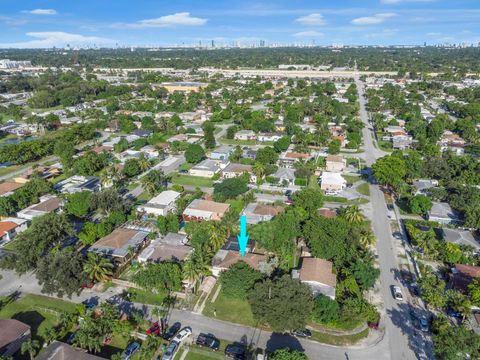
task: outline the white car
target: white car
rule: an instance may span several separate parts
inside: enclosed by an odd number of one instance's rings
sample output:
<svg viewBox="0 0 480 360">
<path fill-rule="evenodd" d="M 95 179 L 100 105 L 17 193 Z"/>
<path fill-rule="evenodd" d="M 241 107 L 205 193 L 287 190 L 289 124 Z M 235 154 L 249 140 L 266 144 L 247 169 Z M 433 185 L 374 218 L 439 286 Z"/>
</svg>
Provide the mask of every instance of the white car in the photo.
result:
<svg viewBox="0 0 480 360">
<path fill-rule="evenodd" d="M 185 327 L 179 331 L 173 339 L 172 341 L 178 343 L 180 343 L 187 338 L 192 335 L 192 329 L 189 327 Z"/>
<path fill-rule="evenodd" d="M 392 288 L 393 297 L 398 301 L 403 301 L 403 295 L 399 286 L 393 285 Z"/>
</svg>

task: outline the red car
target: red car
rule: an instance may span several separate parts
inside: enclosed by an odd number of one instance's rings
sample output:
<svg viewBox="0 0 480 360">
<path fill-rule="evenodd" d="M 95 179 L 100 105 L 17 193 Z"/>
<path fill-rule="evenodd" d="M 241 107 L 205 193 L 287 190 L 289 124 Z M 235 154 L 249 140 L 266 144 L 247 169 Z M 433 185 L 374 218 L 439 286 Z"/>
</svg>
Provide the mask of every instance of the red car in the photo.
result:
<svg viewBox="0 0 480 360">
<path fill-rule="evenodd" d="M 147 335 L 153 334 L 155 335 L 159 335 L 161 332 L 161 328 L 159 322 L 154 322 L 151 327 L 146 332 Z"/>
</svg>

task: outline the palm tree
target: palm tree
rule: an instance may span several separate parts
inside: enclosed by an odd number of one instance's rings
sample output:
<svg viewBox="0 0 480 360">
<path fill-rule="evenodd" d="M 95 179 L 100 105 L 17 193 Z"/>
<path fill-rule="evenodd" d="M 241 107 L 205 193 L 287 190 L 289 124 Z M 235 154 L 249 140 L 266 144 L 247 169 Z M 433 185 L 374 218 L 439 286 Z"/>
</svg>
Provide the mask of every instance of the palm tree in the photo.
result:
<svg viewBox="0 0 480 360">
<path fill-rule="evenodd" d="M 96 331 L 91 329 L 92 330 L 79 330 L 76 334 L 74 341 L 74 344 L 84 349 L 86 349 L 90 352 L 97 352 L 101 350 L 101 346 L 103 337 L 94 332 Z"/>
<path fill-rule="evenodd" d="M 371 230 L 367 230 L 363 232 L 362 232 L 359 239 L 361 245 L 365 248 L 374 244 L 376 239 L 374 234 Z"/>
<path fill-rule="evenodd" d="M 112 186 L 113 185 L 113 181 L 109 173 L 108 169 L 104 169 L 100 174 L 100 180 L 102 185 L 106 188 L 108 188 Z"/>
<path fill-rule="evenodd" d="M 197 282 L 203 278 L 203 275 L 209 271 L 209 267 L 204 258 L 200 253 L 195 253 L 192 257 L 184 263 L 183 270 L 184 277 L 193 285 L 194 294 L 196 292 L 196 288 Z"/>
<path fill-rule="evenodd" d="M 70 328 L 75 320 L 75 315 L 71 313 L 67 312 L 61 312 L 59 316 L 59 324 L 58 324 L 61 330 L 60 332 L 70 329 Z"/>
<path fill-rule="evenodd" d="M 361 210 L 358 206 L 359 205 L 352 205 L 344 210 L 343 215 L 346 220 L 350 223 L 354 224 L 355 223 L 360 223 L 364 220 L 364 216 Z"/>
<path fill-rule="evenodd" d="M 47 345 L 48 345 L 55 340 L 56 340 L 58 333 L 57 329 L 54 328 L 54 327 L 50 327 L 46 329 L 43 337 L 44 337 L 46 344 Z"/>
<path fill-rule="evenodd" d="M 265 174 L 265 167 L 262 163 L 258 162 L 256 162 L 253 168 L 253 172 L 254 172 L 257 178 L 258 179 L 262 179 Z"/>
<path fill-rule="evenodd" d="M 37 351 L 40 347 L 39 341 L 37 340 L 31 340 L 24 342 L 21 346 L 21 353 L 23 354 L 28 353 L 30 357 L 31 360 L 33 360 Z"/>
<path fill-rule="evenodd" d="M 227 237 L 226 229 L 220 224 L 216 223 L 212 224 L 210 232 L 210 243 L 215 250 L 218 250 L 224 244 Z"/>
<path fill-rule="evenodd" d="M 113 273 L 112 268 L 113 270 L 113 265 L 108 259 L 101 257 L 96 253 L 88 253 L 87 260 L 84 266 L 84 271 L 88 276 L 91 280 L 99 282 L 105 280 L 110 277 Z"/>
<path fill-rule="evenodd" d="M 138 163 L 141 171 L 143 172 L 147 171 L 150 167 L 150 163 L 148 159 L 142 154 L 138 160 Z"/>
<path fill-rule="evenodd" d="M 163 315 L 164 311 L 162 308 L 158 307 L 154 307 L 151 311 L 152 315 L 157 317 L 157 318 L 159 322 L 162 315 Z"/>
</svg>

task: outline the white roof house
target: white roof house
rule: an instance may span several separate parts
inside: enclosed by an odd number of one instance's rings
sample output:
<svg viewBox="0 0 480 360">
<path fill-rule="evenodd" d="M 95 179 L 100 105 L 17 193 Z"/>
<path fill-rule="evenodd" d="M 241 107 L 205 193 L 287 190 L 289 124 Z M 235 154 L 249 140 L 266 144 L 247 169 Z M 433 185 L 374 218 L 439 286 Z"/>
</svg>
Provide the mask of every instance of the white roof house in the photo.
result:
<svg viewBox="0 0 480 360">
<path fill-rule="evenodd" d="M 189 174 L 193 176 L 197 176 L 211 178 L 221 170 L 221 168 L 218 163 L 212 160 L 206 159 L 193 167 L 189 170 Z"/>
<path fill-rule="evenodd" d="M 325 191 L 327 193 L 337 193 L 344 189 L 346 186 L 346 180 L 342 177 L 340 173 L 330 172 L 326 172 L 326 171 L 322 173 L 321 178 L 321 189 Z"/>
<path fill-rule="evenodd" d="M 177 199 L 181 196 L 181 193 L 174 191 L 170 190 L 166 190 L 161 193 L 150 200 L 145 204 L 138 206 L 137 209 L 139 212 L 143 212 L 157 216 L 166 216 L 169 212 L 174 211 L 176 207 L 175 203 Z"/>
</svg>

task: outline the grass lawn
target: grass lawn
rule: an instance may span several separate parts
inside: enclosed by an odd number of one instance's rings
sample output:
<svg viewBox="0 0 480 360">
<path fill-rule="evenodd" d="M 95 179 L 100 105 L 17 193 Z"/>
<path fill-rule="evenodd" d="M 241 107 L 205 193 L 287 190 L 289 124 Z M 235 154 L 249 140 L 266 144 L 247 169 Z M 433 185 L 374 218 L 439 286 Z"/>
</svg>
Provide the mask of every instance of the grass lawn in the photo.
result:
<svg viewBox="0 0 480 360">
<path fill-rule="evenodd" d="M 347 202 L 348 205 L 361 205 L 369 203 L 369 200 L 364 198 L 358 198 Z"/>
<path fill-rule="evenodd" d="M 70 302 L 37 295 L 27 295 L 24 297 L 8 304 L 0 311 L 0 319 L 8 319 L 12 318 L 23 322 L 31 326 L 32 334 L 33 338 L 43 342 L 43 336 L 46 330 L 57 325 L 58 321 L 58 314 L 62 312 L 75 312 L 75 304 Z"/>
<path fill-rule="evenodd" d="M 182 164 L 181 164 L 178 169 L 179 170 L 188 170 L 192 168 L 193 166 L 194 165 L 187 162 Z"/>
<path fill-rule="evenodd" d="M 209 317 L 231 322 L 245 325 L 255 327 L 257 326 L 257 322 L 254 320 L 249 303 L 245 300 L 233 299 L 224 296 L 221 291 L 215 302 L 211 303 L 209 298 L 203 312 L 204 315 Z M 216 316 L 214 316 L 214 310 L 216 310 Z"/>
<path fill-rule="evenodd" d="M 362 183 L 356 187 L 356 191 L 361 194 L 367 196 L 371 195 L 370 194 L 369 185 L 368 183 Z"/>
<path fill-rule="evenodd" d="M 351 345 L 356 343 L 368 336 L 369 330 L 368 328 L 357 334 L 351 335 L 337 336 L 329 334 L 316 332 L 312 332 L 312 340 L 314 340 L 326 344 L 341 346 Z"/>
<path fill-rule="evenodd" d="M 4 245 L 2 249 L 5 250 L 10 251 L 14 251 L 14 247 L 15 241 L 19 241 L 14 239 L 10 241 L 5 245 Z"/>
<path fill-rule="evenodd" d="M 346 180 L 348 185 L 354 184 L 356 182 L 361 180 L 361 178 L 360 176 L 348 175 L 343 175 L 344 179 Z"/>
<path fill-rule="evenodd" d="M 334 196 L 325 195 L 324 198 L 323 196 L 325 202 L 345 203 L 349 202 L 348 201 L 348 199 L 344 197 Z"/>
<path fill-rule="evenodd" d="M 130 301 L 138 303 L 160 306 L 163 304 L 164 300 L 167 296 L 167 294 L 165 293 L 160 293 L 156 294 L 149 292 L 137 289 L 130 288 L 128 291 L 131 294 Z"/>
<path fill-rule="evenodd" d="M 229 199 L 231 200 L 227 200 L 226 203 L 230 204 L 233 209 L 237 212 L 239 213 L 243 210 L 245 206 L 244 202 L 240 199 L 233 199 L 235 200 Z"/>
<path fill-rule="evenodd" d="M 143 191 L 137 198 L 136 200 L 139 201 L 145 200 L 146 201 L 150 200 L 152 197 L 153 196 L 146 191 Z"/>
<path fill-rule="evenodd" d="M 254 140 L 238 140 L 232 139 L 222 138 L 218 141 L 223 144 L 234 145 L 256 145 L 258 141 Z"/>
<path fill-rule="evenodd" d="M 13 166 L 3 167 L 5 168 L 0 168 L 0 176 L 3 176 L 20 169 L 21 168 L 25 166 L 15 165 L 11 165 Z"/>
<path fill-rule="evenodd" d="M 176 174 L 172 176 L 172 178 L 171 183 L 186 186 L 207 187 L 212 187 L 213 185 L 213 180 L 208 178 L 199 177 L 187 175 L 183 175 Z"/>
</svg>

